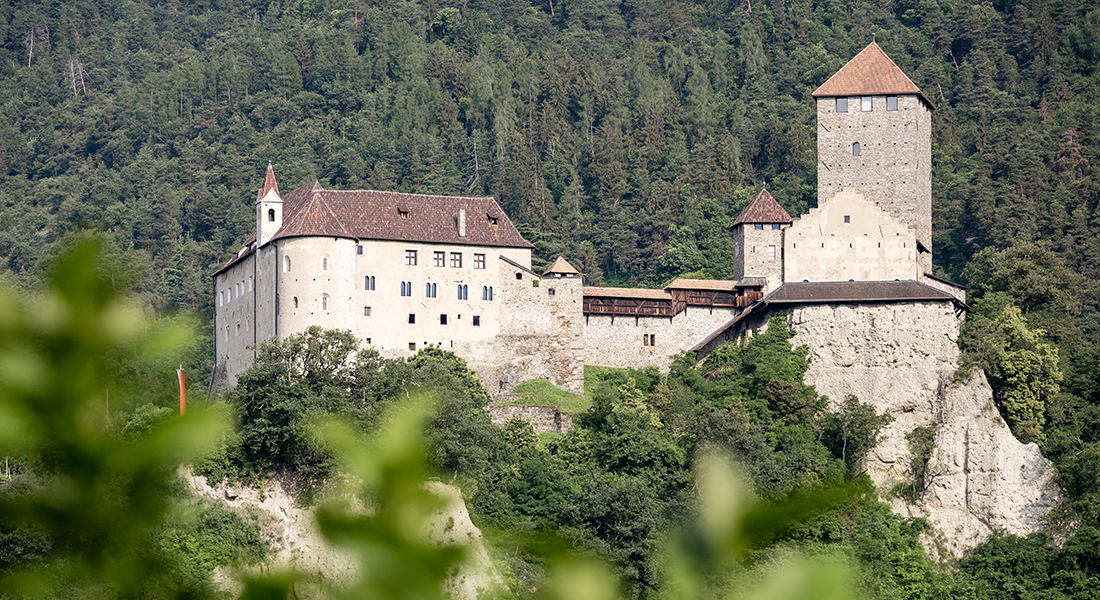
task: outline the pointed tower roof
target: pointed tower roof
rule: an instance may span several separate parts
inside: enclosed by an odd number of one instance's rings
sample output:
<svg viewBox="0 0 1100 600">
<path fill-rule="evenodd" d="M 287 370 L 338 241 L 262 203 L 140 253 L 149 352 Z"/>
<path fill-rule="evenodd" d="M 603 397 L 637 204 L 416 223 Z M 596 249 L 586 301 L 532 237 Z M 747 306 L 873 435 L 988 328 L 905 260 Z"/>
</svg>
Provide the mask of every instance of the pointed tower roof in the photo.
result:
<svg viewBox="0 0 1100 600">
<path fill-rule="evenodd" d="M 886 54 L 876 43 L 872 42 L 846 64 L 811 95 L 816 98 L 820 97 L 911 94 L 919 96 L 932 110 L 935 106 Z"/>
<path fill-rule="evenodd" d="M 581 274 L 563 257 L 559 256 L 554 262 L 543 274 L 543 276 L 551 274 L 568 276 Z"/>
<path fill-rule="evenodd" d="M 262 200 L 268 193 L 270 191 L 274 190 L 278 196 L 279 192 L 275 176 L 273 170 L 272 164 L 269 162 L 266 172 L 264 181 L 258 193 L 257 200 Z"/>
<path fill-rule="evenodd" d="M 790 215 L 786 212 L 766 189 L 762 189 L 756 197 L 745 209 L 733 224 L 728 227 L 732 228 L 741 224 L 772 223 L 791 224 L 793 220 Z"/>
</svg>

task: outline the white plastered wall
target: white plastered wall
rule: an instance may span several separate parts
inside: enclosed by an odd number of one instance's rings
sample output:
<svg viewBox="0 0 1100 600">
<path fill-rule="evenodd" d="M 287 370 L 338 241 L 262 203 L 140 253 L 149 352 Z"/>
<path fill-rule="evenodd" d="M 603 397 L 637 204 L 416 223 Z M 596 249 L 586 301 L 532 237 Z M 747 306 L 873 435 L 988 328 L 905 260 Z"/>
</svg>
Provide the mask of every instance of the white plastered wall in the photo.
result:
<svg viewBox="0 0 1100 600">
<path fill-rule="evenodd" d="M 824 204 L 798 219 L 785 231 L 784 250 L 784 280 L 789 282 L 814 281 L 867 281 L 912 280 L 918 277 L 916 238 L 915 232 L 856 192 L 846 189 L 827 200 Z"/>
</svg>

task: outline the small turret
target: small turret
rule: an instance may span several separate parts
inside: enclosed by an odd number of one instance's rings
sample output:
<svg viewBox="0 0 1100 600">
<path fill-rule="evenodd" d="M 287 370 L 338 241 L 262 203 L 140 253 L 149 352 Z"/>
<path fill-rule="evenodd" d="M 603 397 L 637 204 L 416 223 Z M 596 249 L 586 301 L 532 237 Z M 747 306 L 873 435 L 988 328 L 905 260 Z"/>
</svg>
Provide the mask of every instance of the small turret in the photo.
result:
<svg viewBox="0 0 1100 600">
<path fill-rule="evenodd" d="M 283 210 L 283 205 L 271 163 L 269 162 L 263 184 L 257 195 L 256 204 L 256 236 L 257 246 L 262 246 L 267 243 L 282 226 Z"/>
<path fill-rule="evenodd" d="M 734 262 L 733 279 L 738 280 L 745 277 L 765 277 L 767 282 L 764 292 L 779 287 L 783 279 L 783 230 L 794 221 L 765 188 L 761 191 L 729 228 L 733 233 L 735 258 Z"/>
</svg>

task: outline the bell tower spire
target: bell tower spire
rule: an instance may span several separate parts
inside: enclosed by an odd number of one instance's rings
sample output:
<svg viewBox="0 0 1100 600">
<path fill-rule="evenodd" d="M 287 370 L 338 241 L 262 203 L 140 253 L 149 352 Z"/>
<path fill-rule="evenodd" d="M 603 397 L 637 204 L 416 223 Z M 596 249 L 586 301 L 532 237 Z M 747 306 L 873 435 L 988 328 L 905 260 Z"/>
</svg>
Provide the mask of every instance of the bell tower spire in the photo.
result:
<svg viewBox="0 0 1100 600">
<path fill-rule="evenodd" d="M 268 242 L 281 227 L 282 221 L 283 204 L 271 163 L 269 162 L 263 183 L 257 195 L 256 204 L 256 236 L 257 246 L 262 246 Z"/>
</svg>

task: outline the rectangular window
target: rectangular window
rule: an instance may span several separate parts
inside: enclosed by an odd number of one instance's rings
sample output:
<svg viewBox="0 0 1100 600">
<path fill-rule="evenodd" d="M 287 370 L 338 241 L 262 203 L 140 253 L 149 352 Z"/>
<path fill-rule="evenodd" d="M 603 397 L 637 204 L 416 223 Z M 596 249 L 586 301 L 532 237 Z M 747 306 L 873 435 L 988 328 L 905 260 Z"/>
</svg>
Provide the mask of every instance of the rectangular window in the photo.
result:
<svg viewBox="0 0 1100 600">
<path fill-rule="evenodd" d="M 474 253 L 474 269 L 486 269 L 486 254 L 480 254 Z"/>
<path fill-rule="evenodd" d="M 472 322 L 473 326 L 480 326 L 480 316 L 479 316 L 474 315 L 472 319 L 473 319 Z"/>
<path fill-rule="evenodd" d="M 771 229 L 776 230 L 777 230 L 781 228 L 781 224 L 777 223 L 773 223 L 775 224 L 771 224 Z"/>
<path fill-rule="evenodd" d="M 417 250 L 405 250 L 405 264 L 409 266 L 413 266 L 417 265 Z"/>
<path fill-rule="evenodd" d="M 371 307 L 367 306 L 365 306 L 363 310 L 363 316 L 368 317 L 370 317 L 372 311 Z"/>
<path fill-rule="evenodd" d="M 458 252 L 452 252 L 450 255 L 450 266 L 453 268 L 462 268 L 462 253 Z"/>
<path fill-rule="evenodd" d="M 646 346 L 655 346 L 655 334 L 643 334 L 643 344 Z"/>
<path fill-rule="evenodd" d="M 434 251 L 433 254 L 433 265 L 436 267 L 445 267 L 445 252 L 441 251 Z"/>
<path fill-rule="evenodd" d="M 365 338 L 364 343 L 365 341 L 365 345 L 371 345 L 371 338 Z"/>
<path fill-rule="evenodd" d="M 897 111 L 898 109 L 897 100 L 898 102 L 898 96 L 886 96 L 887 106 L 887 111 Z"/>
<path fill-rule="evenodd" d="M 248 291 L 251 292 L 253 288 L 253 278 L 251 275 L 248 280 Z"/>
<path fill-rule="evenodd" d="M 768 245 L 768 260 L 773 262 L 776 258 L 776 245 Z"/>
<path fill-rule="evenodd" d="M 848 98 L 836 98 L 836 112 L 840 113 L 844 113 L 848 112 Z"/>
<path fill-rule="evenodd" d="M 363 248 L 361 245 L 357 245 L 356 248 L 356 254 L 358 255 L 362 255 L 363 253 Z"/>
<path fill-rule="evenodd" d="M 415 324 L 415 314 L 410 313 L 408 317 L 408 323 L 411 324 Z"/>
<path fill-rule="evenodd" d="M 448 319 L 446 314 L 441 314 L 440 317 L 440 324 L 443 325 L 447 325 L 447 323 Z"/>
<path fill-rule="evenodd" d="M 850 215 L 845 215 L 844 218 L 844 223 L 850 223 Z"/>
<path fill-rule="evenodd" d="M 872 112 L 872 96 L 861 96 L 861 112 Z"/>
<path fill-rule="evenodd" d="M 416 351 L 416 343 L 414 342 L 410 342 L 408 345 L 410 351 Z"/>
<path fill-rule="evenodd" d="M 757 230 L 762 230 L 763 228 L 763 224 L 761 223 L 758 223 L 754 224 L 754 229 Z"/>
</svg>

